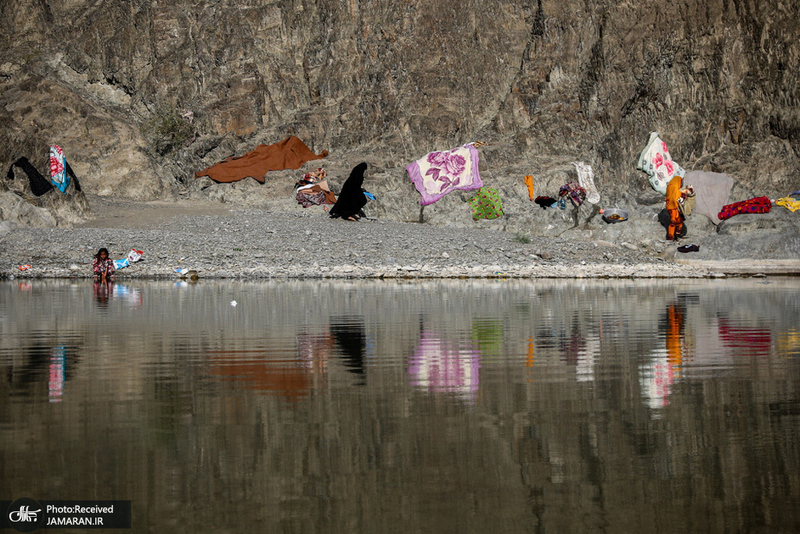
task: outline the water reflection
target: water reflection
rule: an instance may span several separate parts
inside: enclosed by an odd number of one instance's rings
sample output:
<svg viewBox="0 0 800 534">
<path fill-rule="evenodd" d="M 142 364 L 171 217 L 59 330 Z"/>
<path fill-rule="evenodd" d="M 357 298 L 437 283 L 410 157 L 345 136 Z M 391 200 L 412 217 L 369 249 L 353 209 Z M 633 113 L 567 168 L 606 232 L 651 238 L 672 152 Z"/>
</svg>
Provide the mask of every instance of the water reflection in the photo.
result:
<svg viewBox="0 0 800 534">
<path fill-rule="evenodd" d="M 680 378 L 684 355 L 685 346 L 684 329 L 684 320 L 686 309 L 684 302 L 670 302 L 661 323 L 665 347 L 652 349 L 648 360 L 642 364 L 640 373 L 642 392 L 647 401 L 650 408 L 657 409 L 667 405 L 675 381 Z"/>
<path fill-rule="evenodd" d="M 411 386 L 424 388 L 433 393 L 453 393 L 466 400 L 472 401 L 477 393 L 479 384 L 479 373 L 481 353 L 473 344 L 466 344 L 457 340 L 449 340 L 441 334 L 423 330 L 420 336 L 419 343 L 408 362 L 409 382 Z"/>
<path fill-rule="evenodd" d="M 113 287 L 114 283 L 111 281 L 101 282 L 103 281 L 95 281 L 93 287 L 93 294 L 98 306 L 103 307 L 107 307 L 110 296 L 113 294 Z"/>
<path fill-rule="evenodd" d="M 53 338 L 37 337 L 17 349 L 19 357 L 16 365 L 8 369 L 8 383 L 10 387 L 10 394 L 19 397 L 27 397 L 35 394 L 41 384 L 47 383 L 48 398 L 49 402 L 61 402 L 66 382 L 74 376 L 73 367 L 78 364 L 80 351 L 75 347 L 69 347 L 62 345 L 51 346 Z"/>
<path fill-rule="evenodd" d="M 366 337 L 364 331 L 363 319 L 359 317 L 333 317 L 331 321 L 329 329 L 337 347 L 337 353 L 341 358 L 346 369 L 351 373 L 359 375 L 360 379 L 355 383 L 364 385 Z"/>
<path fill-rule="evenodd" d="M 800 280 L 773 280 L 768 286 L 752 281 L 480 281 L 393 283 L 351 282 L 201 282 L 177 286 L 171 282 L 113 284 L 100 304 L 92 282 L 0 282 L 0 417 L 0 462 L 5 500 L 25 496 L 43 499 L 132 499 L 136 531 L 384 531 L 388 530 L 493 532 L 562 531 L 792 531 L 800 527 L 796 498 L 800 482 L 800 335 L 797 325 Z"/>
</svg>

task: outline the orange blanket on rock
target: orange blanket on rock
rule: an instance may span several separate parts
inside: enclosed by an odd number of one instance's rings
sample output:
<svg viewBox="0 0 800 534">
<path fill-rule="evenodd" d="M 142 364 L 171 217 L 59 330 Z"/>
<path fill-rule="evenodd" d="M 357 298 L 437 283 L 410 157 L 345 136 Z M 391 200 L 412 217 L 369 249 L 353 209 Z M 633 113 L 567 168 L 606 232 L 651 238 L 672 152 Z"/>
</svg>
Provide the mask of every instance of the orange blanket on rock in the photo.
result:
<svg viewBox="0 0 800 534">
<path fill-rule="evenodd" d="M 319 155 L 315 154 L 296 136 L 290 136 L 280 142 L 270 145 L 260 145 L 254 150 L 241 156 L 232 156 L 201 171 L 195 172 L 195 178 L 206 176 L 217 182 L 229 183 L 241 180 L 247 177 L 252 177 L 261 183 L 265 182 L 265 174 L 270 171 L 299 168 L 308 161 L 324 158 L 328 156 L 328 151 L 324 150 Z"/>
</svg>

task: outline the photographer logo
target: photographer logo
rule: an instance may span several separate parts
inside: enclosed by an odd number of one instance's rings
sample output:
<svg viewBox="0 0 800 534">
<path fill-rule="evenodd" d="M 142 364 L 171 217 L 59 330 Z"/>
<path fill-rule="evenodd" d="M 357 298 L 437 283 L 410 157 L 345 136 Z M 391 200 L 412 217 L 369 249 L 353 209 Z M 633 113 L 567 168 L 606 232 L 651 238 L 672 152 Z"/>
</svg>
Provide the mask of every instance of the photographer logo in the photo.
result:
<svg viewBox="0 0 800 534">
<path fill-rule="evenodd" d="M 7 516 L 11 527 L 20 532 L 30 532 L 42 526 L 44 514 L 41 505 L 35 500 L 28 498 L 22 498 L 15 501 L 9 507 Z"/>
</svg>

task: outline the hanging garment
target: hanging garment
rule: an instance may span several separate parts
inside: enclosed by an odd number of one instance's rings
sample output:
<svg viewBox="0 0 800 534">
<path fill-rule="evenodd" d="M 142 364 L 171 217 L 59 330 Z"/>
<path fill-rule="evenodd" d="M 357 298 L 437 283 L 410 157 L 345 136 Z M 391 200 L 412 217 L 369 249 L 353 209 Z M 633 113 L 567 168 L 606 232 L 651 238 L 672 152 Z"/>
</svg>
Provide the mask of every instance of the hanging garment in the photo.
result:
<svg viewBox="0 0 800 534">
<path fill-rule="evenodd" d="M 571 164 L 575 167 L 580 186 L 584 188 L 586 193 L 586 200 L 592 204 L 598 204 L 600 201 L 600 195 L 594 183 L 594 173 L 592 167 L 583 162 L 574 162 Z"/>
<path fill-rule="evenodd" d="M 727 204 L 734 181 L 732 177 L 726 174 L 700 171 L 688 171 L 683 178 L 683 186 L 686 187 L 690 186 L 694 189 L 696 201 L 694 212 L 706 216 L 715 224 L 719 224 L 720 221 L 718 215 L 723 206 Z"/>
<path fill-rule="evenodd" d="M 297 136 L 289 136 L 281 142 L 270 145 L 259 145 L 256 149 L 241 156 L 228 158 L 201 171 L 195 172 L 195 178 L 206 176 L 217 182 L 228 183 L 238 181 L 248 177 L 252 177 L 261 183 L 265 183 L 265 176 L 267 172 L 288 169 L 298 169 L 307 162 L 328 157 L 328 151 L 324 150 L 319 154 L 314 154 Z"/>
<path fill-rule="evenodd" d="M 640 155 L 637 165 L 637 169 L 644 171 L 649 175 L 649 180 L 651 185 L 654 189 L 662 194 L 666 194 L 666 186 L 674 176 L 684 176 L 685 172 L 679 165 L 673 162 L 666 144 L 661 140 L 656 132 L 652 132 L 649 140 L 645 148 Z"/>
<path fill-rule="evenodd" d="M 66 190 L 70 182 L 70 178 L 66 169 L 66 159 L 62 148 L 57 145 L 52 145 L 50 148 L 50 157 L 49 157 L 51 181 L 63 194 L 66 194 Z"/>
<path fill-rule="evenodd" d="M 531 175 L 526 175 L 524 178 L 524 182 L 528 190 L 529 200 L 532 201 L 534 200 L 534 191 L 533 176 Z"/>
<path fill-rule="evenodd" d="M 477 149 L 471 143 L 451 150 L 430 153 L 406 167 L 408 174 L 421 196 L 420 203 L 423 207 L 434 203 L 453 190 L 472 190 L 481 188 L 483 184 L 478 171 L 479 157 Z"/>
<path fill-rule="evenodd" d="M 49 180 L 34 167 L 27 158 L 23 156 L 12 163 L 8 171 L 7 178 L 12 181 L 15 177 L 14 166 L 23 171 L 28 178 L 32 194 L 37 197 L 45 194 L 54 188 L 55 181 Z M 61 168 L 67 178 L 61 182 L 66 182 L 63 191 L 59 185 L 59 190 L 66 194 L 66 189 L 70 182 L 73 183 L 76 191 L 80 192 L 81 188 L 80 184 L 74 172 L 65 158 L 61 158 Z M 53 166 L 51 160 L 51 178 L 52 176 Z M 54 169 L 59 169 L 57 164 Z"/>
<path fill-rule="evenodd" d="M 574 182 L 571 181 L 561 187 L 559 191 L 559 195 L 562 200 L 568 198 L 575 207 L 579 207 L 586 198 L 586 190 L 582 187 Z"/>
<path fill-rule="evenodd" d="M 482 188 L 468 201 L 471 206 L 474 220 L 483 219 L 495 219 L 503 215 L 502 206 L 502 202 L 496 189 L 490 188 Z"/>
</svg>

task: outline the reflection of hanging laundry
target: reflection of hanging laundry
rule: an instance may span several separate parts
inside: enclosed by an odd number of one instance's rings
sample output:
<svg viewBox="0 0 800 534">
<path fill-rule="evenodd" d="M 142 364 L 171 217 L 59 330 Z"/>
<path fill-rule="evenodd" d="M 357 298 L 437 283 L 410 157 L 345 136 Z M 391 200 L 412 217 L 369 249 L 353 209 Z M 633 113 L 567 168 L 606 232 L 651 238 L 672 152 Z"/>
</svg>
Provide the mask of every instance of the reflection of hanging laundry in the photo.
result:
<svg viewBox="0 0 800 534">
<path fill-rule="evenodd" d="M 719 326 L 720 338 L 726 347 L 746 349 L 750 353 L 759 355 L 770 354 L 772 343 L 772 339 L 770 330 L 761 328 L 747 327 L 739 326 L 735 323 L 725 318 L 719 319 Z"/>
<path fill-rule="evenodd" d="M 526 367 L 532 367 L 534 363 L 534 339 L 532 336 L 528 341 L 527 352 L 526 363 Z"/>
<path fill-rule="evenodd" d="M 579 362 L 581 356 L 580 356 L 585 347 L 585 341 L 583 337 L 581 337 L 580 332 L 577 332 L 568 337 L 562 332 L 559 342 L 559 348 L 562 353 L 562 360 L 569 365 L 577 365 Z"/>
<path fill-rule="evenodd" d="M 596 337 L 591 337 L 586 339 L 585 346 L 578 351 L 578 359 L 576 369 L 576 377 L 578 382 L 587 382 L 594 381 L 594 369 L 596 359 L 600 352 L 600 340 Z"/>
<path fill-rule="evenodd" d="M 49 378 L 48 382 L 49 398 L 49 402 L 61 402 L 64 389 L 65 377 L 66 353 L 66 347 L 61 346 L 51 349 L 49 367 Z"/>
<path fill-rule="evenodd" d="M 684 316 L 683 309 L 677 305 L 672 303 L 668 305 L 667 312 L 666 343 L 666 347 L 669 363 L 673 368 L 679 376 L 683 358 L 682 349 L 682 333 L 684 321 Z"/>
<path fill-rule="evenodd" d="M 409 361 L 408 370 L 410 386 L 426 388 L 433 393 L 455 393 L 468 400 L 472 400 L 478 390 L 480 361 L 480 352 L 469 346 L 463 346 L 443 339 L 435 333 L 423 332 L 418 347 Z"/>
<path fill-rule="evenodd" d="M 776 341 L 776 346 L 779 354 L 787 356 L 796 355 L 800 354 L 800 331 L 792 329 L 784 333 L 778 334 Z"/>
<path fill-rule="evenodd" d="M 503 345 L 503 332 L 504 326 L 503 321 L 487 319 L 477 319 L 473 321 L 472 334 L 472 339 L 476 342 L 481 353 L 485 355 L 497 355 L 501 354 Z"/>
<path fill-rule="evenodd" d="M 288 400 L 298 400 L 307 395 L 315 385 L 312 379 L 314 374 L 305 366 L 305 362 L 283 359 L 278 360 L 267 358 L 263 350 L 228 350 L 209 353 L 207 358 L 208 368 L 212 376 L 221 381 L 233 383 L 234 387 L 263 392 L 277 394 Z"/>
<path fill-rule="evenodd" d="M 674 380 L 673 366 L 669 362 L 669 358 L 665 349 L 655 349 L 651 353 L 648 361 L 640 365 L 640 383 L 641 393 L 649 407 L 653 409 L 658 409 L 669 405 L 669 397 Z"/>
<path fill-rule="evenodd" d="M 364 362 L 366 354 L 366 337 L 363 322 L 359 319 L 345 317 L 343 318 L 332 318 L 330 328 L 332 336 L 335 340 L 345 366 L 348 372 L 363 376 L 365 373 Z"/>
</svg>

